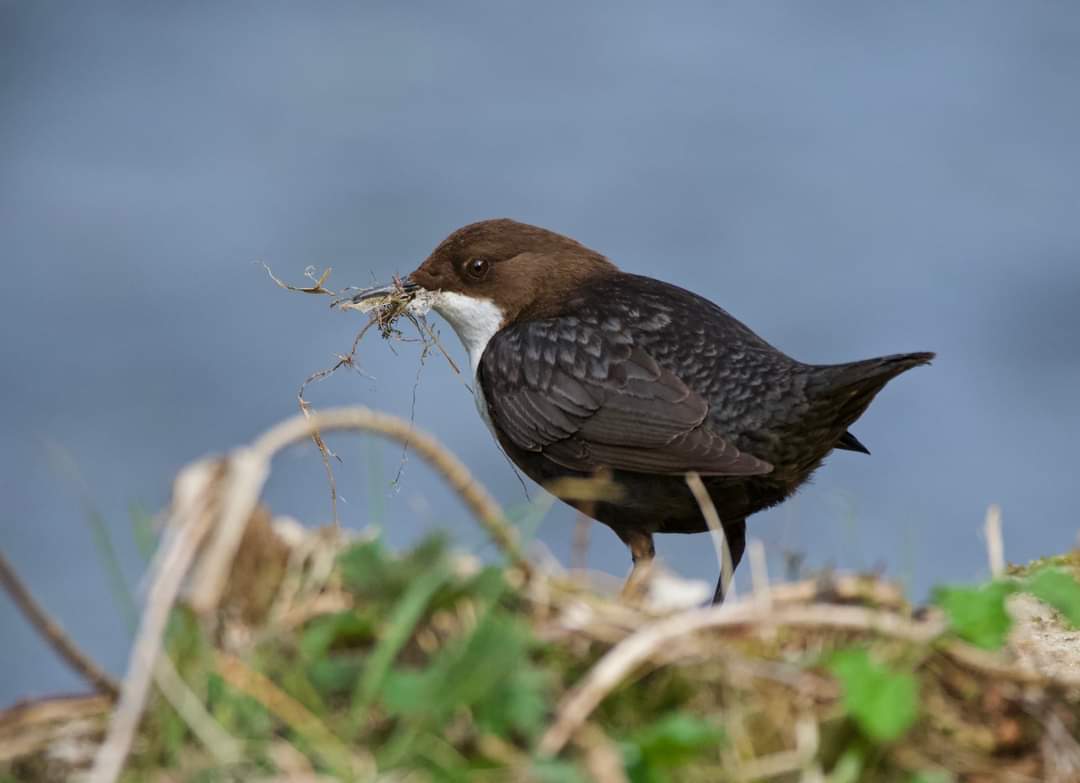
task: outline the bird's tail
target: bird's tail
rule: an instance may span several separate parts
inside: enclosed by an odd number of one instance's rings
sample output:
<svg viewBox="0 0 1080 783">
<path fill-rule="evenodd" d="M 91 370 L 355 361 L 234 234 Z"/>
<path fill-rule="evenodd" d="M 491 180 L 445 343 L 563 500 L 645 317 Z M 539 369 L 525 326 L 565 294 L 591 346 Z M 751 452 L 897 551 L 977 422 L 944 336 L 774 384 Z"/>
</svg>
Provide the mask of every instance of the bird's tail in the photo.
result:
<svg viewBox="0 0 1080 783">
<path fill-rule="evenodd" d="M 891 379 L 912 368 L 930 363 L 936 354 L 929 352 L 896 354 L 860 361 L 836 365 L 824 365 L 816 368 L 828 387 L 838 391 L 846 389 L 864 389 L 876 385 L 878 390 Z"/>
<path fill-rule="evenodd" d="M 847 432 L 847 428 L 859 418 L 879 391 L 894 377 L 912 368 L 930 363 L 936 354 L 928 352 L 897 354 L 844 364 L 818 366 L 814 368 L 814 387 L 811 417 L 821 426 L 836 433 L 836 448 L 868 452 L 854 436 Z"/>
</svg>

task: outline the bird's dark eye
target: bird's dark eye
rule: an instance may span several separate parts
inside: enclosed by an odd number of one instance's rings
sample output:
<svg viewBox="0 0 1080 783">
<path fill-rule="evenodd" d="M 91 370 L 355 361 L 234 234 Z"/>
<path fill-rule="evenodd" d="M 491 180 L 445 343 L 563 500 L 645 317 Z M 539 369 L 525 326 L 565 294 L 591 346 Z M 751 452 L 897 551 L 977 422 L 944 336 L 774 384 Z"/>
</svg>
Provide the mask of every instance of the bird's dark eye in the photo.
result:
<svg viewBox="0 0 1080 783">
<path fill-rule="evenodd" d="M 472 279 L 476 281 L 482 280 L 489 273 L 490 264 L 488 260 L 484 258 L 473 258 L 466 262 L 465 267 L 466 274 Z"/>
</svg>

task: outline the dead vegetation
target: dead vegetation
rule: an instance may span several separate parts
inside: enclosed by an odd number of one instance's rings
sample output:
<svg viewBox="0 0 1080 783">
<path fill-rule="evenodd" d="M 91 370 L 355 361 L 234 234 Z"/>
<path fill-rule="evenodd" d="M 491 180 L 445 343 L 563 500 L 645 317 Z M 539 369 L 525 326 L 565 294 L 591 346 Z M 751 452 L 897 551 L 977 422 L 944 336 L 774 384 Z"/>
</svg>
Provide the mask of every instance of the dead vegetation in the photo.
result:
<svg viewBox="0 0 1080 783">
<path fill-rule="evenodd" d="M 435 329 L 425 317 L 431 306 L 427 296 L 408 296 L 401 280 L 396 277 L 390 286 L 379 289 L 380 295 L 357 302 L 356 298 L 376 290 L 350 287 L 335 291 L 325 287 L 333 268 L 325 268 L 317 277 L 315 267 L 308 267 L 304 273 L 310 284 L 306 286 L 291 285 L 278 278 L 267 265 L 262 265 L 270 278 L 279 288 L 296 293 L 332 297 L 330 308 L 344 311 L 356 311 L 368 315 L 368 320 L 357 332 L 347 353 L 337 355 L 335 363 L 310 374 L 299 387 L 297 394 L 299 409 L 307 417 L 314 408 L 305 395 L 309 385 L 329 378 L 344 367 L 364 375 L 356 355 L 363 339 L 373 327 L 392 348 L 395 342 L 420 343 L 422 347 L 413 392 L 413 412 L 422 369 L 430 353 L 435 349 L 445 358 L 455 374 L 460 375 L 460 369 L 442 345 Z M 339 458 L 327 446 L 317 429 L 311 436 L 320 453 L 327 476 L 333 523 L 338 525 L 337 486 L 332 462 Z M 415 336 L 406 335 L 397 324 L 402 320 L 406 321 L 414 328 Z M 395 480 L 399 478 L 405 462 L 408 445 L 408 440 L 403 445 L 402 457 Z"/>
<path fill-rule="evenodd" d="M 955 612 L 956 595 L 929 609 L 913 610 L 894 587 L 873 576 L 835 574 L 799 583 L 773 583 L 756 573 L 752 593 L 721 607 L 660 607 L 648 599 L 628 606 L 585 574 L 535 566 L 499 506 L 458 460 L 407 422 L 365 409 L 338 409 L 297 416 L 221 458 L 197 462 L 179 474 L 159 553 L 152 564 L 148 599 L 118 702 L 103 694 L 18 705 L 0 716 L 0 768 L 16 780 L 479 780 L 596 781 L 853 780 L 1074 781 L 1080 779 L 1080 659 L 1070 625 L 1050 607 L 1016 591 L 1007 598 L 1018 619 L 1006 647 L 991 651 Z M 335 530 L 309 531 L 290 519 L 274 519 L 258 500 L 274 454 L 315 434 L 360 429 L 404 441 L 447 480 L 506 556 L 506 565 L 486 567 L 433 541 L 401 556 L 386 552 L 376 540 Z M 660 600 L 665 576 L 660 574 L 651 595 Z"/>
</svg>

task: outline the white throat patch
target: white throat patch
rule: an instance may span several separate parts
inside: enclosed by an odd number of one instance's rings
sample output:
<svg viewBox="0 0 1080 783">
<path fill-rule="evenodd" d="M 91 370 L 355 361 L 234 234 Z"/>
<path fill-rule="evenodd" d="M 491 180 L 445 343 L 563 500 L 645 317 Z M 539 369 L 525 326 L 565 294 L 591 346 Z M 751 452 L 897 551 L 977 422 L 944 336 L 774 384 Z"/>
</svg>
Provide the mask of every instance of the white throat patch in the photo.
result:
<svg viewBox="0 0 1080 783">
<path fill-rule="evenodd" d="M 474 376 L 488 342 L 501 327 L 504 319 L 504 312 L 489 299 L 473 297 L 453 292 L 440 291 L 434 295 L 432 306 L 453 328 L 467 351 Z"/>
<path fill-rule="evenodd" d="M 472 383 L 475 404 L 483 421 L 494 434 L 494 430 L 482 389 L 476 375 L 484 350 L 491 339 L 503 324 L 504 312 L 489 299 L 472 297 L 452 292 L 439 291 L 432 295 L 431 307 L 450 324 L 467 350 L 473 374 Z"/>
</svg>

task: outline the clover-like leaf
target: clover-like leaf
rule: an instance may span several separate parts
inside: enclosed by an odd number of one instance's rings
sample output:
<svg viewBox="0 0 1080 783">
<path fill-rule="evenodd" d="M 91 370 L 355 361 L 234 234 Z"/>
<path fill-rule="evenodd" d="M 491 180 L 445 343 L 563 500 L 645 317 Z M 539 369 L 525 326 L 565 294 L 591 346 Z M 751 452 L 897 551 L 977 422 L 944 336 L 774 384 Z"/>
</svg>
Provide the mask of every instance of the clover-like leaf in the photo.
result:
<svg viewBox="0 0 1080 783">
<path fill-rule="evenodd" d="M 918 689 L 915 677 L 910 672 L 897 672 L 875 661 L 865 649 L 854 648 L 840 651 L 831 656 L 827 668 L 841 683 L 843 690 L 843 702 L 850 715 L 867 736 L 878 742 L 889 742 L 899 738 L 913 725 L 918 713 Z"/>
</svg>

